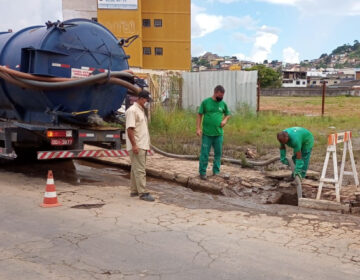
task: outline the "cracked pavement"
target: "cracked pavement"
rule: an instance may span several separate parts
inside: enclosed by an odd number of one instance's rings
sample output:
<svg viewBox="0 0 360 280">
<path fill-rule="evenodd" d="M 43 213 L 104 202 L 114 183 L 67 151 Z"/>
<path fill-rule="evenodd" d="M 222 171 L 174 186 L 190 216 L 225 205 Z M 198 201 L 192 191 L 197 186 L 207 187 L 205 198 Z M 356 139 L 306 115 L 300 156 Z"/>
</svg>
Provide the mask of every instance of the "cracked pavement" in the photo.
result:
<svg viewBox="0 0 360 280">
<path fill-rule="evenodd" d="M 260 205 L 245 201 L 240 198 L 223 197 L 194 191 L 183 187 L 158 180 L 150 179 L 148 184 L 157 201 L 153 204 L 129 197 L 128 180 L 125 173 L 118 177 L 113 169 L 102 181 L 75 184 L 57 179 L 57 170 L 54 171 L 58 197 L 63 206 L 55 208 L 45 209 L 38 206 L 42 201 L 46 179 L 40 176 L 31 177 L 24 174 L 0 170 L 0 279 L 184 279 L 358 279 L 360 271 L 360 217 L 318 211 L 283 205 Z M 97 208 L 70 208 L 82 204 L 98 204 Z M 87 172 L 97 173 L 93 168 Z"/>
</svg>

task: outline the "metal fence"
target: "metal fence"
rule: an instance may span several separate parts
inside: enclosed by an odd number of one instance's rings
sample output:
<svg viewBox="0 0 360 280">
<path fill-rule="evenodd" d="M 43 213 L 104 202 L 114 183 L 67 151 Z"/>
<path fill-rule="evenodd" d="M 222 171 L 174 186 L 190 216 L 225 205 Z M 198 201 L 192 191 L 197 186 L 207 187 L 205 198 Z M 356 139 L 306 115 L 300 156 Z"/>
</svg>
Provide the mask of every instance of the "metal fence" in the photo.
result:
<svg viewBox="0 0 360 280">
<path fill-rule="evenodd" d="M 175 72 L 169 71 L 158 74 L 148 73 L 136 73 L 137 76 L 145 80 L 148 86 L 148 89 L 151 93 L 154 101 L 152 105 L 154 107 L 161 106 L 170 108 L 181 107 L 182 83 L 182 78 L 180 72 Z"/>
<path fill-rule="evenodd" d="M 184 72 L 182 75 L 183 79 L 182 96 L 182 108 L 187 109 L 196 109 L 201 103 L 203 99 L 212 96 L 215 86 L 221 84 L 225 89 L 225 93 L 224 100 L 232 111 L 236 110 L 239 106 L 245 105 L 255 110 L 257 105 L 257 71 L 213 71 L 211 72 Z"/>
</svg>

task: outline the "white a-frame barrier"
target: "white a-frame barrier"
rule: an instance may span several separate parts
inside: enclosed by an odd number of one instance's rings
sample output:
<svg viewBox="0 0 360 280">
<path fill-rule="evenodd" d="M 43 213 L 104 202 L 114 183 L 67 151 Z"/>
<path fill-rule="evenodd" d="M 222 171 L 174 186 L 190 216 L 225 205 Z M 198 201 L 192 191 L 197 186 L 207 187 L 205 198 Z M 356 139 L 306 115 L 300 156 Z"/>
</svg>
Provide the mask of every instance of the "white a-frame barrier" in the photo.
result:
<svg viewBox="0 0 360 280">
<path fill-rule="evenodd" d="M 350 130 L 345 132 L 339 133 L 329 135 L 328 140 L 328 144 L 327 151 L 324 164 L 322 171 L 321 177 L 316 199 L 318 200 L 320 199 L 323 186 L 324 183 L 334 183 L 335 187 L 336 198 L 337 202 L 340 202 L 340 192 L 342 185 L 343 175 L 351 175 L 354 177 L 355 183 L 358 188 L 359 184 L 359 181 L 353 154 L 353 152 L 351 139 L 352 135 Z M 340 170 L 340 175 L 338 176 L 337 156 L 336 151 L 336 145 L 340 143 L 344 143 L 342 159 Z M 334 178 L 326 178 L 326 173 L 330 156 L 332 153 L 333 159 Z M 352 171 L 344 171 L 346 159 L 347 149 L 349 152 L 351 163 Z"/>
</svg>

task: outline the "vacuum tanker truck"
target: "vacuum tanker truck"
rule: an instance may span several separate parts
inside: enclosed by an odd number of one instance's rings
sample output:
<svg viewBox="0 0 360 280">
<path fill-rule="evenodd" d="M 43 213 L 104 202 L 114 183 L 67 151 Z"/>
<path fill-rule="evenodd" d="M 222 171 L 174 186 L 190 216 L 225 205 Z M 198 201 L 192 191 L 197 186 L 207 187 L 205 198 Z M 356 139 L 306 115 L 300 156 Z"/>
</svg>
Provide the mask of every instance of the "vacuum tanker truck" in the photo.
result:
<svg viewBox="0 0 360 280">
<path fill-rule="evenodd" d="M 103 120 L 110 119 L 122 105 L 127 94 L 136 95 L 141 89 L 141 82 L 129 71 L 128 58 L 123 48 L 124 40 L 118 40 L 107 28 L 96 22 L 84 19 L 74 19 L 61 22 L 48 22 L 43 26 L 32 26 L 16 32 L 0 32 L 0 157 L 10 159 L 36 151 L 37 159 L 74 158 L 108 156 L 121 156 L 127 153 L 120 148 L 124 134 L 124 129 L 103 124 Z M 95 150 L 84 150 L 84 144 L 100 145 L 107 149 Z"/>
</svg>

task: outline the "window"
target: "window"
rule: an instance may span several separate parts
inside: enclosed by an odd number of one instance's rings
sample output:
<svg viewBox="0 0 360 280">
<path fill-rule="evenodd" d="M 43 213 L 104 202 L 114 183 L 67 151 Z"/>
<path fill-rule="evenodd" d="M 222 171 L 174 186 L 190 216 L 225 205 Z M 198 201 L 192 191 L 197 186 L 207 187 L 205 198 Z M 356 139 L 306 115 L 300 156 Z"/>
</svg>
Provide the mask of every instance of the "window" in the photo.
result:
<svg viewBox="0 0 360 280">
<path fill-rule="evenodd" d="M 98 21 L 97 17 L 92 17 L 91 20 L 95 22 L 99 22 Z"/>
<path fill-rule="evenodd" d="M 162 19 L 154 19 L 154 26 L 157 27 L 162 27 Z"/>
<path fill-rule="evenodd" d="M 146 27 L 150 27 L 151 26 L 151 22 L 150 19 L 143 19 L 143 26 Z"/>
<path fill-rule="evenodd" d="M 151 48 L 149 47 L 143 47 L 143 54 L 146 55 L 151 55 Z"/>
<path fill-rule="evenodd" d="M 296 85 L 300 85 L 300 81 L 296 81 Z"/>
<path fill-rule="evenodd" d="M 316 81 L 312 81 L 312 84 L 316 84 Z"/>
<path fill-rule="evenodd" d="M 161 55 L 162 57 L 163 53 L 163 48 L 156 47 L 155 50 L 155 55 Z"/>
<path fill-rule="evenodd" d="M 304 86 L 306 84 L 304 80 L 302 83 Z"/>
</svg>

